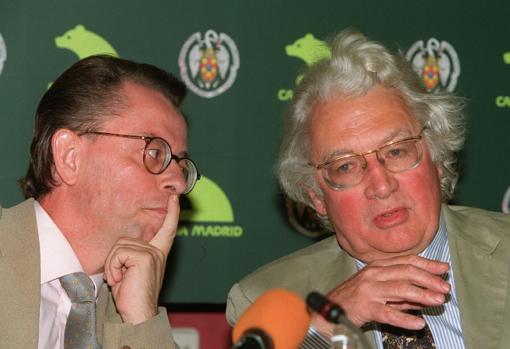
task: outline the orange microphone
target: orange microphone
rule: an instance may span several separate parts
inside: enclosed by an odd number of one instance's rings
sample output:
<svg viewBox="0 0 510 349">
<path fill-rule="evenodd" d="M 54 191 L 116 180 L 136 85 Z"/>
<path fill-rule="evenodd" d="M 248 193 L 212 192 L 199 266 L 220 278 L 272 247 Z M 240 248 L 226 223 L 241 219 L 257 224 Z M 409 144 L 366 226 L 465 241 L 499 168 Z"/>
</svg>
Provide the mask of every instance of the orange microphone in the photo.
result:
<svg viewBox="0 0 510 349">
<path fill-rule="evenodd" d="M 304 339 L 308 329 L 310 321 L 310 317 L 305 302 L 299 296 L 292 292 L 282 289 L 273 289 L 266 292 L 258 298 L 244 313 L 234 327 L 232 334 L 234 349 L 297 349 Z"/>
</svg>

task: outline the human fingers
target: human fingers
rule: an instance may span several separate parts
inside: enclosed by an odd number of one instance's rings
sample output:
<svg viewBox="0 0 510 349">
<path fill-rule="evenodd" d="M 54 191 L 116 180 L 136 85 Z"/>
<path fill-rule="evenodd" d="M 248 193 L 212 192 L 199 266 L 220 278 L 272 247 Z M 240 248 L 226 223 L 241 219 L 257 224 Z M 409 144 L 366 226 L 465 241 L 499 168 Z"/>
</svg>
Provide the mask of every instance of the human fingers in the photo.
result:
<svg viewBox="0 0 510 349">
<path fill-rule="evenodd" d="M 402 309 L 399 309 L 396 305 L 371 304 L 369 309 L 372 314 L 368 316 L 374 321 L 412 330 L 419 330 L 425 326 L 425 321 L 421 318 L 402 311 L 400 310 L 421 309 L 424 307 L 417 305 L 406 305 L 402 304 Z M 324 320 L 322 316 L 313 313 L 311 324 L 313 328 L 328 337 L 331 336 L 333 328 L 332 324 Z M 356 324 L 356 320 L 351 319 Z"/>
<path fill-rule="evenodd" d="M 134 275 L 136 271 L 148 273 L 153 276 L 158 280 L 162 279 L 163 275 L 163 266 L 165 262 L 165 254 L 157 248 L 142 241 L 137 239 L 126 238 L 122 238 L 113 246 L 106 260 L 104 270 L 107 283 L 112 286 L 122 281 L 127 270 Z"/>
<path fill-rule="evenodd" d="M 375 266 L 371 265 L 366 267 L 362 275 L 366 278 L 376 281 L 406 281 L 412 284 L 435 292 L 444 293 L 448 293 L 451 287 L 449 283 L 443 279 L 442 275 L 435 274 L 426 269 L 424 269 L 412 264 L 392 264 L 394 265 L 382 266 Z"/>
<path fill-rule="evenodd" d="M 392 308 L 391 315 L 395 311 L 413 309 L 418 305 L 422 306 L 437 305 L 444 303 L 445 295 L 450 286 L 438 275 L 433 274 L 414 265 L 392 264 L 387 262 L 381 263 L 371 263 L 329 292 L 328 297 L 343 307 L 347 315 L 357 326 L 361 326 L 369 322 L 379 320 L 381 315 L 373 310 L 382 306 Z M 393 263 L 406 261 L 409 259 L 396 259 Z M 397 308 L 393 305 L 397 303 L 402 304 Z M 406 308 L 405 304 L 414 304 Z"/>
<path fill-rule="evenodd" d="M 365 283 L 356 288 L 359 295 L 343 298 L 340 304 L 344 309 L 348 318 L 356 325 L 360 327 L 370 322 L 376 322 L 395 326 L 408 329 L 421 329 L 425 323 L 421 318 L 408 313 L 407 310 L 421 309 L 427 306 L 433 306 L 442 304 L 431 295 L 427 295 L 428 291 L 404 282 L 374 282 L 369 285 Z M 332 299 L 337 299 L 338 293 L 332 297 Z M 420 293 L 424 291 L 425 294 Z"/>
<path fill-rule="evenodd" d="M 173 244 L 174 239 L 176 234 L 179 216 L 180 209 L 179 204 L 179 195 L 172 194 L 169 198 L 167 205 L 167 214 L 163 223 L 161 227 L 149 243 L 163 252 L 166 258 Z"/>
<path fill-rule="evenodd" d="M 424 319 L 418 316 L 409 313 L 404 311 L 398 310 L 390 306 L 377 304 L 373 308 L 373 321 L 380 323 L 411 330 L 419 330 L 425 327 L 426 323 Z"/>
<path fill-rule="evenodd" d="M 445 293 L 438 292 L 425 288 L 417 286 L 407 281 L 388 281 L 386 282 L 381 282 L 378 287 L 379 291 L 380 303 L 389 304 L 400 304 L 399 308 L 402 309 L 407 304 L 413 304 L 413 306 L 405 309 L 412 309 L 415 305 L 430 306 L 437 306 L 443 304 L 446 299 Z"/>
<path fill-rule="evenodd" d="M 449 267 L 448 263 L 446 263 L 439 261 L 425 258 L 420 256 L 412 255 L 407 255 L 405 256 L 401 256 L 384 259 L 376 260 L 366 265 L 369 266 L 385 266 L 401 264 L 402 265 L 412 265 L 416 267 L 427 271 L 433 274 L 438 275 L 444 274 L 448 271 Z"/>
<path fill-rule="evenodd" d="M 118 311 L 125 323 L 137 324 L 145 321 L 157 314 L 157 302 L 163 279 L 166 259 L 165 254 L 157 248 L 142 240 L 130 238 L 123 238 L 118 240 L 111 250 L 105 263 L 104 272 L 105 278 L 107 282 L 111 287 L 112 294 Z"/>
<path fill-rule="evenodd" d="M 425 306 L 421 304 L 400 301 L 398 302 L 387 302 L 386 305 L 398 310 L 419 310 L 424 309 Z"/>
</svg>

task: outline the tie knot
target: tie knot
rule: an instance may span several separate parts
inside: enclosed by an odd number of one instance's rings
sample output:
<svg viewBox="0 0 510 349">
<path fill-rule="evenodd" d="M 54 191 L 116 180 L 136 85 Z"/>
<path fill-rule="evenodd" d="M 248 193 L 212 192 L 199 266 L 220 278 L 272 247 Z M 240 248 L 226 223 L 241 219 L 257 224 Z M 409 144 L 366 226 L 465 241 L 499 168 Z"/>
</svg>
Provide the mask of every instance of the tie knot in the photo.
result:
<svg viewBox="0 0 510 349">
<path fill-rule="evenodd" d="M 77 272 L 63 276 L 59 279 L 62 286 L 68 295 L 72 303 L 95 302 L 95 288 L 93 282 L 85 273 L 81 272 Z"/>
</svg>

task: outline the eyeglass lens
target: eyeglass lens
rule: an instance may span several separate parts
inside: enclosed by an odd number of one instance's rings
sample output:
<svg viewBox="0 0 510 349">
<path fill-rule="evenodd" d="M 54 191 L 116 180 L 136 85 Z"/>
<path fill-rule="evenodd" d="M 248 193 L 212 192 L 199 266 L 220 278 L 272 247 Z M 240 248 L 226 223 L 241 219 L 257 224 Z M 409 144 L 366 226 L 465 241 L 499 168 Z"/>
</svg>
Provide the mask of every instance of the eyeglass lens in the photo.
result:
<svg viewBox="0 0 510 349">
<path fill-rule="evenodd" d="M 411 168 L 416 165 L 421 158 L 421 149 L 417 145 L 417 139 L 404 141 L 382 147 L 379 151 L 378 155 L 385 168 L 393 172 L 400 172 Z"/>
<path fill-rule="evenodd" d="M 153 138 L 146 146 L 144 156 L 144 164 L 149 172 L 156 174 L 162 173 L 168 166 L 172 158 L 171 148 L 169 146 L 166 142 L 159 138 Z M 186 194 L 192 190 L 197 180 L 198 175 L 198 171 L 194 163 L 190 160 L 186 158 L 176 159 L 183 172 L 183 176 L 186 182 L 186 187 L 183 194 Z"/>
<path fill-rule="evenodd" d="M 171 151 L 168 145 L 162 140 L 158 138 L 154 138 L 146 145 L 145 152 L 144 161 L 145 165 L 149 171 L 155 174 L 161 173 L 168 165 L 170 161 L 171 157 Z"/>
</svg>

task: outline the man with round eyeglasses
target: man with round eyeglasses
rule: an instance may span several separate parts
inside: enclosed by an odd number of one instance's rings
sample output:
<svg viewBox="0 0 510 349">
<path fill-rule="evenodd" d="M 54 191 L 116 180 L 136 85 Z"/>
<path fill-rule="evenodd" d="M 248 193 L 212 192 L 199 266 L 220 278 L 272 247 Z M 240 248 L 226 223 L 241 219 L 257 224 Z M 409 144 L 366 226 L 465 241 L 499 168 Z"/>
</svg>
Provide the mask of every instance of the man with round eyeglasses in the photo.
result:
<svg viewBox="0 0 510 349">
<path fill-rule="evenodd" d="M 200 177 L 199 171 L 187 152 L 187 124 L 179 109 L 186 92 L 185 85 L 172 75 L 154 66 L 102 55 L 84 58 L 66 70 L 45 93 L 38 106 L 27 174 L 20 182 L 26 201 L 12 208 L 0 211 L 0 275 L 3 281 L 0 293 L 3 302 L 0 314 L 0 337 L 11 348 L 175 348 L 166 309 L 158 306 L 158 296 L 161 289 L 167 258 L 175 237 L 179 214 L 179 196 L 190 192 Z"/>
<path fill-rule="evenodd" d="M 473 208 L 447 205 L 457 181 L 456 155 L 464 143 L 463 100 L 448 93 L 428 94 L 420 85 L 419 78 L 404 57 L 352 30 L 344 30 L 330 42 L 331 59 L 323 60 L 310 67 L 297 87 L 291 104 L 277 166 L 277 176 L 287 196 L 314 209 L 323 226 L 335 234 L 309 247 L 277 260 L 248 275 L 232 287 L 227 300 L 227 318 L 232 325 L 258 296 L 269 289 L 278 287 L 290 289 L 304 297 L 314 290 L 321 292 L 343 307 L 348 318 L 363 330 L 372 347 L 380 349 L 409 348 L 510 348 L 510 335 L 503 326 L 510 321 L 510 312 L 505 305 L 509 294 L 510 216 Z M 315 313 L 302 348 L 328 348 L 333 326 Z"/>
</svg>

